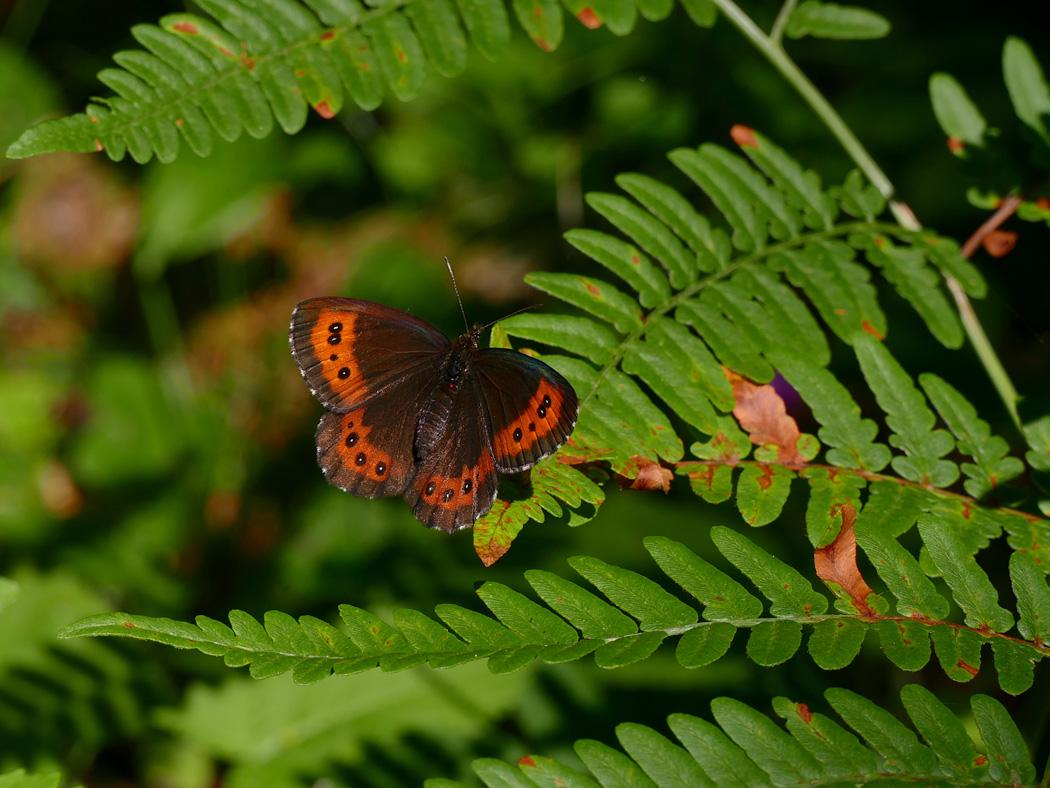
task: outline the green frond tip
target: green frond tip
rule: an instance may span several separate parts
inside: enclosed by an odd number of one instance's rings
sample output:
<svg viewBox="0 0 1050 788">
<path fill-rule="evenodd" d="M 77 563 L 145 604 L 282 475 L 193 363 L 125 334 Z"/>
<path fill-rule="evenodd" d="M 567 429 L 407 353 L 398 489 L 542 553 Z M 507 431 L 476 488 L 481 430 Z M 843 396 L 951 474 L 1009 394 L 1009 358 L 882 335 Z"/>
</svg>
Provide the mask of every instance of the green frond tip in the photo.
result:
<svg viewBox="0 0 1050 788">
<path fill-rule="evenodd" d="M 590 773 L 585 774 L 545 755 L 527 755 L 513 765 L 494 759 L 476 760 L 472 768 L 487 786 L 559 785 L 595 788 L 599 784 L 606 786 L 729 788 L 805 785 L 861 785 L 883 783 L 889 773 L 895 783 L 936 785 L 993 783 L 999 785 L 1034 786 L 1036 772 L 1016 724 L 999 702 L 983 694 L 971 700 L 972 716 L 983 743 L 984 758 L 958 714 L 961 710 L 949 708 L 926 689 L 914 684 L 905 686 L 900 696 L 913 728 L 862 695 L 838 688 L 826 690 L 827 706 L 846 726 L 806 703 L 779 696 L 772 704 L 783 725 L 769 718 L 764 711 L 728 697 L 717 697 L 710 703 L 713 721 L 687 714 L 673 714 L 666 720 L 669 733 L 634 723 L 622 723 L 615 728 L 620 749 L 594 740 L 577 740 L 574 750 Z M 453 783 L 432 779 L 425 784 L 436 788 Z"/>
<path fill-rule="evenodd" d="M 96 135 L 96 123 L 88 114 L 77 114 L 69 117 L 45 121 L 28 129 L 14 142 L 8 147 L 6 154 L 9 159 L 19 159 L 37 155 L 62 151 L 81 152 L 81 153 L 102 151 L 102 146 Z"/>
</svg>

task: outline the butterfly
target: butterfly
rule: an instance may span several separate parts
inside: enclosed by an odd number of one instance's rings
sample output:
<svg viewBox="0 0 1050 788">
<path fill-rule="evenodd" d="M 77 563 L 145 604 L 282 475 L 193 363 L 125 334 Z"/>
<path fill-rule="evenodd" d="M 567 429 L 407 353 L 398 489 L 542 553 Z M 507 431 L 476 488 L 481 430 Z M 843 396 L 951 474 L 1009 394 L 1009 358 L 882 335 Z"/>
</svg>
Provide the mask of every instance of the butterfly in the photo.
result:
<svg viewBox="0 0 1050 788">
<path fill-rule="evenodd" d="M 310 389 L 328 412 L 322 417 L 316 433 L 318 462 L 329 482 L 350 493 L 371 498 L 402 495 L 424 525 L 450 532 L 471 526 L 492 508 L 498 490 L 498 474 L 524 471 L 557 450 L 573 432 L 578 413 L 578 398 L 571 384 L 549 365 L 514 350 L 478 347 L 483 327 L 473 327 L 453 342 L 432 325 L 408 313 L 374 302 L 338 297 L 305 300 L 294 309 L 290 327 L 291 351 Z"/>
</svg>

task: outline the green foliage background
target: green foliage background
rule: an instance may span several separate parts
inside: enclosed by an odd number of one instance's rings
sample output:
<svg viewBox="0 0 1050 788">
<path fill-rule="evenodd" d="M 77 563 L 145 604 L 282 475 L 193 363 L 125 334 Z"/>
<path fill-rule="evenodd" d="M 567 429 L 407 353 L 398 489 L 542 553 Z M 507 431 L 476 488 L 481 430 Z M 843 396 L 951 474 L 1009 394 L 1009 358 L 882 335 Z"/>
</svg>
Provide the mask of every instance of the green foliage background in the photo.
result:
<svg viewBox="0 0 1050 788">
<path fill-rule="evenodd" d="M 1016 699 L 1002 694 L 989 668 L 968 685 L 953 684 L 936 663 L 906 678 L 869 643 L 861 658 L 838 672 L 822 672 L 804 652 L 775 669 L 756 669 L 739 640 L 724 659 L 702 670 L 682 671 L 667 648 L 632 666 L 606 672 L 587 660 L 493 676 L 478 662 L 439 672 L 424 666 L 391 675 L 374 671 L 299 688 L 287 676 L 256 682 L 202 654 L 110 639 L 55 640 L 57 630 L 87 615 L 115 610 L 187 621 L 199 613 L 222 620 L 235 607 L 259 618 L 272 609 L 330 620 L 344 602 L 381 614 L 453 603 L 479 610 L 473 584 L 496 580 L 524 592 L 523 571 L 539 567 L 567 577 L 569 556 L 588 555 L 653 576 L 643 536 L 670 536 L 712 560 L 711 526 L 745 527 L 733 509 L 705 505 L 679 480 L 669 496 L 608 490 L 598 518 L 577 529 L 530 523 L 497 565 L 484 570 L 464 533 L 451 538 L 421 528 L 400 500 L 364 501 L 328 488 L 314 464 L 313 427 L 320 413 L 287 352 L 286 323 L 295 302 L 314 295 L 349 294 L 413 311 L 455 335 L 460 317 L 439 258 L 453 259 L 471 320 L 490 321 L 536 298 L 521 278 L 536 269 L 596 274 L 596 266 L 561 240 L 566 229 L 608 226 L 582 201 L 585 191 L 612 191 L 616 174 L 633 170 L 685 187 L 666 151 L 710 141 L 729 146 L 728 129 L 737 122 L 761 130 L 829 183 L 839 183 L 852 166 L 833 139 L 765 61 L 724 21 L 704 31 L 677 8 L 666 22 L 643 22 L 624 39 L 567 21 L 565 42 L 553 53 L 542 52 L 514 25 L 510 47 L 492 64 L 470 49 L 466 74 L 451 80 L 432 74 L 419 99 L 364 112 L 351 105 L 332 121 L 311 115 L 304 132 L 217 145 L 211 156 L 143 166 L 68 153 L 0 164 L 0 573 L 20 585 L 10 602 L 0 586 L 0 769 L 55 770 L 87 785 L 274 785 L 402 785 L 439 775 L 468 780 L 470 759 L 542 753 L 578 765 L 571 741 L 587 737 L 613 744 L 615 725 L 629 720 L 665 731 L 668 713 L 706 715 L 712 697 L 728 695 L 764 712 L 775 695 L 815 701 L 828 686 L 851 687 L 901 717 L 900 682 L 921 682 L 961 715 L 977 690 L 1000 698 L 1025 733 L 1036 764 L 1046 763 L 1050 686 L 1040 663 L 1033 689 Z M 968 181 L 956 166 L 930 108 L 927 79 L 935 70 L 952 73 L 1018 150 L 999 59 L 1005 37 L 1030 33 L 1034 11 L 1016 3 L 970 17 L 949 4 L 884 3 L 877 9 L 894 23 L 891 36 L 870 42 L 790 41 L 787 47 L 859 135 L 923 223 L 962 241 L 987 217 L 964 200 Z M 0 10 L 0 148 L 40 117 L 78 112 L 101 89 L 94 76 L 117 50 L 135 47 L 129 28 L 190 7 L 160 0 L 103 8 L 74 0 L 16 0 Z M 977 309 L 1018 388 L 1040 395 L 1048 378 L 1047 227 L 1026 223 L 1017 249 L 1005 259 L 978 258 L 990 290 Z M 905 369 L 967 382 L 966 397 L 1017 452 L 1023 445 L 970 349 L 948 354 L 906 306 L 888 299 L 889 347 Z M 791 502 L 776 524 L 746 535 L 796 568 L 811 565 L 801 504 Z M 834 369 L 867 412 L 874 405 L 854 364 Z M 992 544 L 989 554 L 1005 560 L 1006 545 Z M 1045 67 L 1048 50 L 1029 37 Z"/>
</svg>

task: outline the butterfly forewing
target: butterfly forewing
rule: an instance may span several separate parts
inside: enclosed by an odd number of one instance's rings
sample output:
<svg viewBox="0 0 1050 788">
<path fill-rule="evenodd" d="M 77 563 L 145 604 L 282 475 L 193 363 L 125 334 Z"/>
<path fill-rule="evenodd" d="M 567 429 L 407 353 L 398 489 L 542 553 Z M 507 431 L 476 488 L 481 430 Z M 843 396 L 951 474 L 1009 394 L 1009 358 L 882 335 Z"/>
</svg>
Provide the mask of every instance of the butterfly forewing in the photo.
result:
<svg viewBox="0 0 1050 788">
<path fill-rule="evenodd" d="M 379 394 L 418 374 L 428 380 L 436 373 L 450 348 L 450 342 L 442 333 L 422 320 L 399 310 L 370 302 L 347 298 L 327 297 L 303 301 L 293 313 L 290 332 L 290 341 L 294 357 L 311 389 L 326 408 L 343 412 L 355 409 Z"/>
<path fill-rule="evenodd" d="M 527 469 L 555 451 L 564 443 L 574 428 L 578 412 L 578 398 L 572 386 L 558 373 L 547 364 L 514 351 L 499 349 L 486 349 L 478 352 L 475 368 L 490 420 L 491 438 L 496 467 L 502 472 L 515 472 Z"/>
</svg>

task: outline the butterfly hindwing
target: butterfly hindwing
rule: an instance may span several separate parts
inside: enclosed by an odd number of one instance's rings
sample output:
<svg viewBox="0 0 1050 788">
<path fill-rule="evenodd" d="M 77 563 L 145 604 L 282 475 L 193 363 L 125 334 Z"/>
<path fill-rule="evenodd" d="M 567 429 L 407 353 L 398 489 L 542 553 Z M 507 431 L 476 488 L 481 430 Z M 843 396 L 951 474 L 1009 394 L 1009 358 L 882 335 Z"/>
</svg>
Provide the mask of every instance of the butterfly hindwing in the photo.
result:
<svg viewBox="0 0 1050 788">
<path fill-rule="evenodd" d="M 453 393 L 439 391 L 440 409 L 430 413 L 440 413 L 440 417 L 432 417 L 427 424 L 421 422 L 417 442 L 418 465 L 415 478 L 405 493 L 406 500 L 413 508 L 415 516 L 427 526 L 451 532 L 471 525 L 490 510 L 495 499 L 498 486 L 498 476 L 489 445 L 488 428 L 481 411 L 483 403 L 481 392 L 474 378 L 469 378 Z"/>
<path fill-rule="evenodd" d="M 436 373 L 450 348 L 449 340 L 435 328 L 408 313 L 378 304 L 349 298 L 329 297 L 311 299 L 298 305 L 293 313 L 290 330 L 290 342 L 293 354 L 310 388 L 326 408 L 343 412 L 358 408 L 381 392 L 385 392 L 407 377 L 417 374 L 430 378 Z"/>
<path fill-rule="evenodd" d="M 475 369 L 490 421 L 492 447 L 496 468 L 502 472 L 518 472 L 529 468 L 558 449 L 567 439 L 574 428 L 579 408 L 576 392 L 568 381 L 547 364 L 514 351 L 502 349 L 486 349 L 478 352 Z"/>
</svg>

